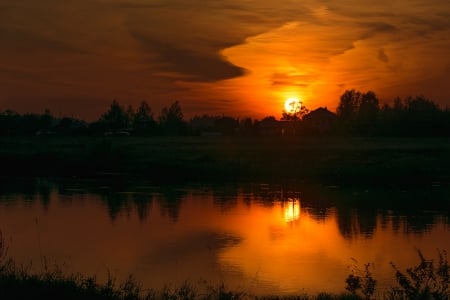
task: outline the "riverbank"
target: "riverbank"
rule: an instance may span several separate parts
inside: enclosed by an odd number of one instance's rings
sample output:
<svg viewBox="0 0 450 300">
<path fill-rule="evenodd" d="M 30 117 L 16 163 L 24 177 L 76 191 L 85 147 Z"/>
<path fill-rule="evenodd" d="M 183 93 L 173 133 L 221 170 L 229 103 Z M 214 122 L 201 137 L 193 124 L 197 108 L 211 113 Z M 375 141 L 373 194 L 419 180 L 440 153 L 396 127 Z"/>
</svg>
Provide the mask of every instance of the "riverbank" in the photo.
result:
<svg viewBox="0 0 450 300">
<path fill-rule="evenodd" d="M 65 275 L 60 269 L 46 270 L 37 274 L 30 273 L 28 269 L 16 266 L 13 261 L 4 257 L 4 244 L 0 243 L 0 299 L 75 299 L 110 300 L 198 300 L 257 299 L 335 300 L 360 299 L 446 299 L 450 298 L 449 282 L 449 267 L 446 251 L 439 252 L 438 261 L 427 259 L 418 251 L 420 261 L 418 265 L 407 269 L 405 273 L 399 270 L 393 265 L 397 277 L 398 287 L 393 287 L 382 294 L 375 293 L 377 282 L 372 276 L 370 263 L 365 265 L 363 270 L 353 269 L 345 281 L 347 291 L 337 295 L 333 294 L 321 293 L 317 295 L 261 296 L 255 296 L 245 292 L 228 290 L 223 284 L 214 286 L 204 282 L 202 286 L 192 284 L 187 281 L 182 285 L 178 287 L 165 286 L 158 290 L 146 290 L 131 276 L 122 283 L 117 283 L 115 278 L 108 276 L 106 283 L 99 283 L 95 277 L 87 277 L 80 274 Z"/>
<path fill-rule="evenodd" d="M 78 299 L 89 300 L 154 300 L 158 299 L 165 300 L 193 300 L 197 299 L 202 300 L 255 299 L 274 299 L 331 300 L 364 299 L 358 296 L 350 294 L 333 295 L 324 293 L 316 296 L 301 295 L 280 297 L 276 296 L 260 297 L 250 295 L 243 292 L 227 290 L 223 285 L 215 286 L 205 286 L 202 290 L 187 282 L 183 285 L 179 287 L 174 287 L 166 286 L 158 290 L 146 290 L 142 288 L 140 284 L 131 277 L 123 283 L 117 283 L 113 277 L 107 283 L 99 283 L 95 277 L 85 277 L 79 274 L 63 275 L 57 271 L 42 274 L 32 275 L 25 272 L 13 274 L 4 274 L 4 270 L 0 275 L 0 297 L 5 300 L 16 299 L 59 299 L 74 300 Z"/>
<path fill-rule="evenodd" d="M 223 181 L 283 178 L 320 181 L 338 185 L 387 184 L 429 185 L 434 182 L 450 181 L 450 140 L 445 138 L 365 138 L 343 137 L 146 137 L 31 137 L 27 138 L 0 138 L 0 162 L 2 166 L 1 176 L 72 176 L 93 177 L 117 175 L 143 177 L 161 181 Z"/>
</svg>

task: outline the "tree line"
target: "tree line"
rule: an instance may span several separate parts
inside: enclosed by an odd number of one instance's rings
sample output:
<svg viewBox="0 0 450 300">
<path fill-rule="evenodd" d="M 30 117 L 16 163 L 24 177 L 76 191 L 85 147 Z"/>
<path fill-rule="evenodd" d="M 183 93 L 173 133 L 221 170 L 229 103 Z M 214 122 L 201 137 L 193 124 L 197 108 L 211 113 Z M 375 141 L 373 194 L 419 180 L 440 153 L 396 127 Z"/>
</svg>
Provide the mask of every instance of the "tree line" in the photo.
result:
<svg viewBox="0 0 450 300">
<path fill-rule="evenodd" d="M 353 89 L 344 92 L 340 97 L 336 114 L 330 113 L 333 118 L 328 118 L 326 126 L 318 131 L 311 119 L 318 123 L 322 121 L 319 116 L 307 118 L 315 113 L 303 106 L 301 110 L 291 114 L 283 110 L 280 121 L 271 115 L 260 120 L 250 118 L 238 119 L 226 116 L 195 116 L 189 122 L 185 120 L 180 103 L 176 101 L 169 106 L 163 108 L 157 117 L 148 103 L 143 100 L 135 110 L 132 106 L 125 107 L 115 99 L 106 111 L 97 120 L 89 123 L 79 119 L 68 117 L 54 117 L 48 109 L 41 114 L 26 113 L 22 115 L 9 109 L 0 112 L 0 136 L 59 135 L 189 135 L 209 134 L 232 135 L 255 135 L 269 133 L 274 135 L 286 133 L 298 135 L 312 135 L 316 134 L 370 136 L 450 136 L 450 109 L 442 108 L 431 100 L 423 96 L 396 98 L 392 104 L 381 104 L 375 93 L 370 91 L 364 93 Z"/>
<path fill-rule="evenodd" d="M 6 110 L 0 113 L 0 135 L 5 136 L 54 135 L 128 135 L 132 134 L 143 135 L 185 135 L 189 133 L 188 123 L 184 119 L 180 103 L 176 101 L 168 107 L 164 107 L 161 111 L 160 115 L 156 118 L 150 106 L 146 101 L 142 101 L 140 105 L 135 110 L 131 105 L 127 107 L 123 106 L 115 99 L 109 107 L 107 111 L 102 114 L 98 120 L 89 123 L 82 120 L 71 117 L 62 117 L 58 118 L 53 116 L 48 109 L 42 114 L 29 113 L 21 114 L 11 110 Z"/>
<path fill-rule="evenodd" d="M 355 135 L 368 136 L 384 135 L 385 136 L 446 136 L 450 135 L 450 111 L 447 107 L 442 109 L 433 101 L 423 96 L 407 97 L 402 99 L 397 97 L 391 105 L 387 104 L 381 105 L 376 95 L 372 90 L 365 93 L 355 90 L 347 90 L 341 95 L 337 110 L 337 123 L 334 129 L 336 133 Z"/>
</svg>

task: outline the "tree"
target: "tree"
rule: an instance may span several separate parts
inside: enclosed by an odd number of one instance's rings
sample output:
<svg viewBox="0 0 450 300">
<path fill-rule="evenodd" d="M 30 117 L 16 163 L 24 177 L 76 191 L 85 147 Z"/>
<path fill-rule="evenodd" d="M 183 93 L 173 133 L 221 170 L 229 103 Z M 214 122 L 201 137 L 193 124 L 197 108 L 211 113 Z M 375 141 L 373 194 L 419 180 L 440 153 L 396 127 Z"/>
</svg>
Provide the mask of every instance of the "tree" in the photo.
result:
<svg viewBox="0 0 450 300">
<path fill-rule="evenodd" d="M 306 106 L 301 105 L 298 110 L 296 110 L 293 112 L 288 112 L 285 110 L 282 111 L 282 115 L 281 120 L 288 121 L 300 121 L 303 117 L 305 115 L 309 113 L 309 111 L 306 107 Z"/>
<path fill-rule="evenodd" d="M 442 135 L 447 135 L 450 124 L 444 111 L 440 109 L 437 104 L 423 96 L 417 96 L 415 97 L 407 97 L 403 99 L 398 97 L 394 99 L 393 106 L 385 105 L 380 112 L 380 123 L 381 127 L 384 127 L 383 134 L 394 135 L 419 136 Z"/>
<path fill-rule="evenodd" d="M 122 128 L 126 128 L 130 126 L 129 110 L 130 106 L 127 112 L 115 99 L 111 104 L 108 111 L 101 116 L 100 121 L 107 129 L 112 130 L 117 130 Z"/>
<path fill-rule="evenodd" d="M 422 96 L 417 96 L 413 98 L 409 97 L 404 100 L 405 106 L 405 116 L 403 119 L 403 121 L 406 126 L 409 135 L 434 135 L 439 134 L 439 131 L 442 131 L 445 127 L 443 120 L 443 114 L 438 105 L 432 101 Z"/>
<path fill-rule="evenodd" d="M 358 110 L 358 132 L 366 134 L 372 134 L 377 126 L 378 117 L 380 109 L 379 106 L 379 101 L 377 97 L 373 91 L 369 91 L 366 93 L 362 94 L 360 98 L 360 102 Z"/>
<path fill-rule="evenodd" d="M 396 113 L 400 113 L 405 110 L 405 106 L 404 106 L 403 102 L 400 97 L 396 97 L 394 100 L 393 109 Z"/>
<path fill-rule="evenodd" d="M 254 134 L 254 122 L 251 117 L 247 117 L 245 118 L 240 120 L 239 123 L 239 128 L 240 134 L 245 135 L 249 135 Z"/>
<path fill-rule="evenodd" d="M 361 94 L 360 92 L 353 89 L 351 90 L 346 90 L 340 98 L 340 101 L 337 108 L 337 114 L 340 119 L 346 121 L 352 121 L 355 117 L 358 111 L 361 99 Z"/>
<path fill-rule="evenodd" d="M 134 114 L 133 118 L 132 123 L 133 128 L 139 133 L 149 133 L 153 131 L 156 127 L 156 122 L 154 119 L 153 113 L 150 107 L 147 103 L 146 101 L 142 101 L 140 105 Z"/>
<path fill-rule="evenodd" d="M 17 133 L 17 127 L 19 127 L 21 121 L 21 117 L 17 112 L 10 110 L 6 110 L 1 113 L 0 114 L 0 135 L 8 135 L 8 136 L 12 134 Z"/>
<path fill-rule="evenodd" d="M 405 100 L 405 105 L 408 112 L 409 113 L 420 115 L 432 115 L 436 113 L 440 110 L 438 105 L 431 100 L 428 99 L 423 96 L 418 96 L 414 98 L 410 97 Z"/>
<path fill-rule="evenodd" d="M 377 97 L 373 91 L 368 91 L 367 93 L 363 94 L 362 94 L 358 112 L 360 117 L 360 118 L 365 119 L 371 120 L 375 119 L 379 111 L 379 101 Z"/>
<path fill-rule="evenodd" d="M 159 123 L 161 127 L 166 134 L 173 135 L 178 135 L 185 134 L 187 130 L 187 126 L 183 119 L 184 118 L 181 107 L 180 103 L 176 100 L 171 106 L 163 108 L 159 117 Z"/>
<path fill-rule="evenodd" d="M 39 116 L 39 129 L 50 130 L 52 127 L 54 118 L 50 112 L 50 110 L 46 108 L 43 114 Z"/>
</svg>

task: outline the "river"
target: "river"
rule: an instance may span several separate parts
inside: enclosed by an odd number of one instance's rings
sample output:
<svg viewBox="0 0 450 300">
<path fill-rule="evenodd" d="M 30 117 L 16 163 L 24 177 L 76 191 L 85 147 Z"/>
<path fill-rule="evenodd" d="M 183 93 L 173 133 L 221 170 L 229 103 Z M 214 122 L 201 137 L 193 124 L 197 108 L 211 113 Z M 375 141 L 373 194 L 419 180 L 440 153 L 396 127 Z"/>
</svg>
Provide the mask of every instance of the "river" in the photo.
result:
<svg viewBox="0 0 450 300">
<path fill-rule="evenodd" d="M 257 295 L 286 295 L 303 293 L 334 292 L 339 293 L 345 290 L 345 279 L 357 265 L 362 270 L 367 262 L 372 264 L 371 272 L 378 281 L 379 291 L 395 285 L 393 263 L 401 270 L 419 263 L 417 249 L 427 257 L 437 259 L 438 250 L 450 250 L 450 187 L 442 182 L 425 187 L 386 187 L 374 189 L 346 188 L 301 182 L 256 182 L 217 184 L 155 184 L 144 180 L 122 179 L 94 180 L 37 178 L 33 179 L 7 179 L 0 184 L 0 228 L 8 248 L 8 254 L 18 263 L 26 265 L 37 272 L 57 266 L 67 273 L 78 272 L 104 280 L 109 273 L 120 280 L 131 274 L 146 288 L 161 288 L 165 285 L 177 286 L 187 281 L 194 285 L 218 285 L 223 283 L 227 288 Z"/>
</svg>

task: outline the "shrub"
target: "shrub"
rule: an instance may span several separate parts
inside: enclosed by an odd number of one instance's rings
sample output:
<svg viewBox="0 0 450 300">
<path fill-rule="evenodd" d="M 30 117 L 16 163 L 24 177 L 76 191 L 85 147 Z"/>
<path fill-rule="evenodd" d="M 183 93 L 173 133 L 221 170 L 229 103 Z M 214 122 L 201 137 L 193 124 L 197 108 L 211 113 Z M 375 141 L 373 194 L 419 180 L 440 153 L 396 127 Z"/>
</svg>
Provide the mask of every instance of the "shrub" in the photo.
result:
<svg viewBox="0 0 450 300">
<path fill-rule="evenodd" d="M 369 269 L 373 268 L 373 263 L 368 263 L 364 265 L 364 269 L 365 270 L 361 271 L 357 263 L 353 258 L 354 264 L 352 267 L 351 274 L 345 279 L 346 285 L 346 289 L 354 295 L 361 294 L 364 299 L 371 299 L 375 292 L 376 286 L 377 281 L 373 278 L 372 273 Z"/>
<path fill-rule="evenodd" d="M 418 265 L 410 268 L 407 268 L 405 272 L 400 271 L 392 262 L 391 264 L 394 269 L 398 286 L 391 289 L 388 293 L 388 299 L 450 299 L 450 271 L 446 251 L 438 251 L 438 261 L 436 266 L 434 259 L 426 259 L 420 250 L 417 250 L 420 261 Z"/>
</svg>

